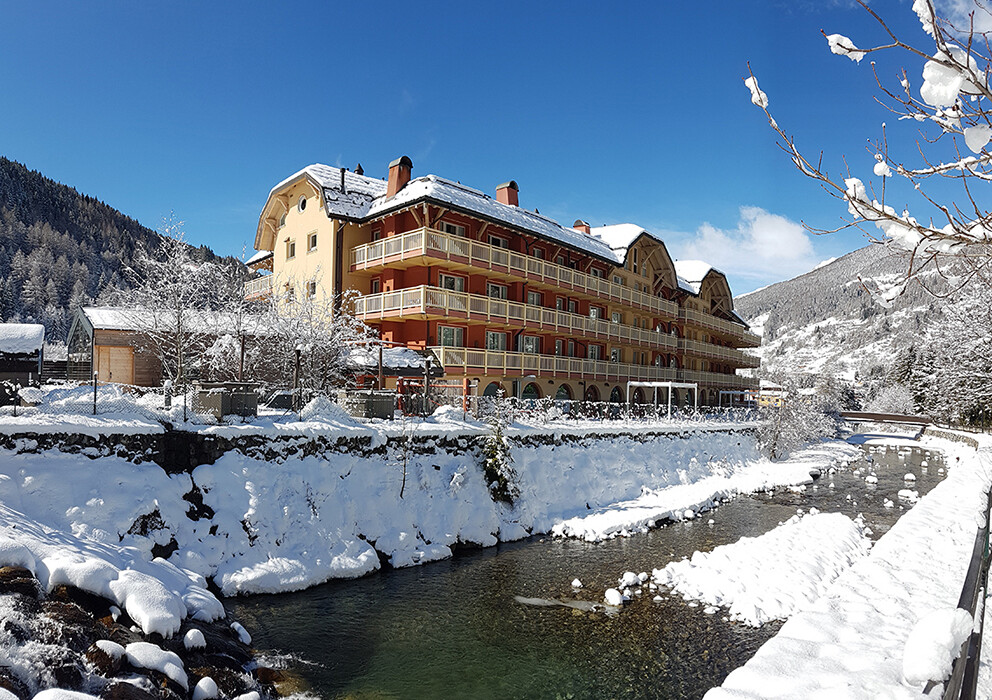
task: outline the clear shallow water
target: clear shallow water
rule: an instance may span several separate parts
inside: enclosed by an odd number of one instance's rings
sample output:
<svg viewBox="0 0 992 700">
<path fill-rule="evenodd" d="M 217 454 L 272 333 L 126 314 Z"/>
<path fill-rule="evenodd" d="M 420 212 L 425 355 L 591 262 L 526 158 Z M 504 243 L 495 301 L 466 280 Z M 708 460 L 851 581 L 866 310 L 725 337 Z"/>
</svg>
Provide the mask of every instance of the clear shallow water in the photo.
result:
<svg viewBox="0 0 992 700">
<path fill-rule="evenodd" d="M 388 570 L 359 580 L 329 583 L 301 593 L 228 600 L 229 611 L 249 628 L 261 653 L 287 653 L 300 660 L 295 669 L 317 696 L 331 698 L 698 698 L 748 658 L 781 627 L 779 622 L 755 629 L 725 621 L 664 593 L 661 603 L 641 595 L 615 616 L 563 607 L 538 607 L 517 603 L 513 597 L 598 601 L 624 571 L 649 571 L 675 559 L 768 531 L 803 507 L 863 515 L 877 538 L 903 513 L 896 498 L 907 470 L 917 473 L 916 488 L 922 495 L 940 481 L 934 456 L 926 473 L 920 473 L 922 454 L 900 461 L 894 451 L 882 456 L 872 454 L 879 484 L 871 487 L 852 468 L 870 466 L 862 462 L 822 478 L 801 493 L 786 491 L 739 498 L 694 521 L 671 524 L 646 534 L 597 544 L 540 538 L 457 554 L 456 558 L 411 569 Z M 585 587 L 574 593 L 569 583 L 578 576 Z M 885 497 L 897 501 L 894 509 L 883 508 Z"/>
</svg>

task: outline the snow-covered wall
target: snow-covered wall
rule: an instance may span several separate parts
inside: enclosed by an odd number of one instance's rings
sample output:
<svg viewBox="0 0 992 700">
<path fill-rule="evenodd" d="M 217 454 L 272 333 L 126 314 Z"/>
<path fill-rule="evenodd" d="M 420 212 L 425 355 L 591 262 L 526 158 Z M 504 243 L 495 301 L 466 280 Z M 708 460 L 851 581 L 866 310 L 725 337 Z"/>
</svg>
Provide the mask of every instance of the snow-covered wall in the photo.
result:
<svg viewBox="0 0 992 700">
<path fill-rule="evenodd" d="M 750 431 L 722 426 L 587 435 L 521 429 L 510 435 L 515 484 L 519 494 L 512 506 L 493 499 L 483 474 L 480 436 L 420 433 L 408 439 L 375 440 L 345 449 L 304 438 L 225 451 L 213 463 L 200 465 L 188 473 L 171 473 L 151 462 L 140 463 L 93 449 L 71 455 L 22 438 L 0 452 L 0 502 L 49 527 L 107 542 L 168 556 L 171 562 L 215 580 L 225 594 L 271 592 L 301 589 L 330 579 L 364 575 L 383 565 L 406 566 L 448 557 L 458 545 L 489 545 L 549 531 L 557 522 L 615 502 L 638 497 L 645 490 L 693 482 L 716 473 L 731 473 L 761 459 Z"/>
</svg>

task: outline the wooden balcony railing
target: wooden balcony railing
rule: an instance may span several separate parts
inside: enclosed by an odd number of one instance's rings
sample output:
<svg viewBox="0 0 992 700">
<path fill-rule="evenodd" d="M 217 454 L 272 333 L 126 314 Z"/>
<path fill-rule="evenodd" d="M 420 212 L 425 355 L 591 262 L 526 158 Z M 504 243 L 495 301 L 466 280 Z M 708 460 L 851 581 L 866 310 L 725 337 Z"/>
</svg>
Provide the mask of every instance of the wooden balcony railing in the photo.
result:
<svg viewBox="0 0 992 700">
<path fill-rule="evenodd" d="M 571 291 L 649 311 L 661 317 L 677 318 L 679 306 L 671 301 L 531 256 L 424 227 L 357 247 L 351 250 L 352 270 L 365 270 L 384 266 L 393 261 L 419 257 L 426 257 L 457 262 L 481 269 L 510 275 L 563 290 Z"/>
<path fill-rule="evenodd" d="M 690 355 L 725 361 L 740 367 L 755 368 L 760 366 L 760 358 L 745 353 L 738 349 L 689 339 L 679 338 L 678 347 L 682 353 Z"/>
<path fill-rule="evenodd" d="M 711 330 L 715 330 L 723 334 L 731 336 L 738 340 L 745 347 L 758 347 L 761 343 L 761 338 L 748 330 L 740 324 L 731 322 L 713 315 L 700 312 L 692 309 L 679 308 L 679 319 L 684 322 Z"/>
<path fill-rule="evenodd" d="M 549 355 L 452 347 L 432 347 L 447 372 L 478 373 L 508 377 L 525 377 L 530 373 L 539 378 L 557 378 L 590 379 L 609 381 L 677 381 L 695 382 L 709 386 L 736 388 L 748 388 L 757 385 L 757 381 L 742 376 L 707 372 L 697 372 L 647 365 L 640 365 Z"/>
<path fill-rule="evenodd" d="M 419 286 L 401 290 L 362 296 L 355 300 L 355 316 L 366 322 L 385 317 L 436 314 L 448 318 L 521 327 L 528 329 L 548 331 L 617 342 L 642 347 L 665 350 L 676 350 L 677 338 L 668 334 L 549 308 L 427 286 Z"/>
<path fill-rule="evenodd" d="M 269 274 L 248 281 L 244 283 L 244 294 L 245 298 L 259 297 L 271 294 L 272 290 L 273 275 Z"/>
</svg>

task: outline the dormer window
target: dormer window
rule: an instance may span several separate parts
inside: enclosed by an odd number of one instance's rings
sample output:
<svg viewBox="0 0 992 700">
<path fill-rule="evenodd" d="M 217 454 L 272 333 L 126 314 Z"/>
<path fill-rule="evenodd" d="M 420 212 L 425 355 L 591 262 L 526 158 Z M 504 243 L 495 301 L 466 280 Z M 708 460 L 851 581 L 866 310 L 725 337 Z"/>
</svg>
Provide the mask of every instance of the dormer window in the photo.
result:
<svg viewBox="0 0 992 700">
<path fill-rule="evenodd" d="M 304 211 L 307 205 L 307 199 L 305 195 L 301 195 L 298 201 L 298 209 L 301 214 Z"/>
</svg>

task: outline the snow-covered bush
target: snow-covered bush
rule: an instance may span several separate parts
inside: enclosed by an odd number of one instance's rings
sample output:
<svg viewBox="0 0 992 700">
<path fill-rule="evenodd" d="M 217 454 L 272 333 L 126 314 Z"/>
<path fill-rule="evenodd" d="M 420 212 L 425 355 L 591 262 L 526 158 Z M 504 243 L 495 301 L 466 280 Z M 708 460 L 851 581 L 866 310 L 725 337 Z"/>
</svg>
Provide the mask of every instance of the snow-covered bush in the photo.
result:
<svg viewBox="0 0 992 700">
<path fill-rule="evenodd" d="M 911 390 L 906 386 L 900 383 L 895 383 L 883 387 L 879 392 L 866 406 L 866 410 L 870 412 L 911 415 L 915 413 L 915 406 Z"/>
<path fill-rule="evenodd" d="M 839 408 L 833 397 L 819 394 L 814 391 L 799 389 L 797 383 L 791 378 L 779 378 L 777 382 L 786 388 L 786 397 L 780 407 L 771 407 L 761 410 L 763 421 L 759 430 L 759 442 L 762 448 L 773 459 L 782 459 L 795 450 L 811 442 L 836 435 L 839 424 Z"/>
<path fill-rule="evenodd" d="M 485 440 L 483 450 L 485 478 L 491 493 L 495 499 L 511 504 L 520 493 L 516 483 L 516 473 L 512 465 L 512 457 L 505 433 L 507 428 L 513 421 L 513 408 L 510 400 L 500 397 L 492 401 L 492 409 L 485 417 L 490 430 Z"/>
</svg>

